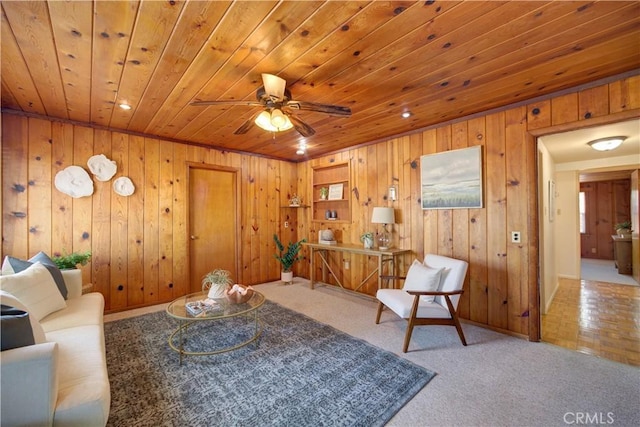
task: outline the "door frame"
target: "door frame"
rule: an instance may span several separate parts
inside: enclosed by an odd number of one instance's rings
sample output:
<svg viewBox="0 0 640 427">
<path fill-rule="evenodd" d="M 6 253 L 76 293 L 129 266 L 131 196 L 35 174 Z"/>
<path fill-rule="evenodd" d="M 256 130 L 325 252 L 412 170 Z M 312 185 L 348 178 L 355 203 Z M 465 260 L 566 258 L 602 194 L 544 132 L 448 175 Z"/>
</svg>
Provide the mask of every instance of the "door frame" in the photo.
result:
<svg viewBox="0 0 640 427">
<path fill-rule="evenodd" d="M 191 245 L 190 241 L 191 231 L 191 223 L 190 225 L 192 203 L 190 198 L 191 192 L 190 190 L 191 174 L 192 169 L 202 169 L 215 171 L 228 172 L 233 174 L 233 179 L 235 188 L 236 202 L 234 233 L 236 241 L 235 248 L 235 273 L 238 283 L 242 283 L 241 253 L 242 255 L 241 234 L 241 212 L 242 206 L 241 188 L 239 176 L 241 172 L 240 168 L 231 167 L 219 165 L 195 162 L 186 162 L 187 170 L 187 181 L 186 185 L 187 193 L 186 197 L 187 201 L 186 205 L 186 221 L 187 257 L 186 263 L 189 267 L 191 264 Z M 192 276 L 191 268 L 188 268 L 188 283 L 191 284 Z"/>
<path fill-rule="evenodd" d="M 635 119 L 640 117 L 640 112 L 637 110 L 630 110 L 606 115 L 578 121 L 536 129 L 527 130 L 527 140 L 531 140 L 537 156 L 538 144 L 538 138 L 542 136 L 599 126 Z M 541 269 L 540 262 L 540 258 L 537 254 L 541 253 L 542 248 L 540 247 L 542 239 L 540 234 L 542 231 L 536 218 L 531 224 L 532 235 L 536 236 L 536 242 L 534 244 L 536 248 L 536 258 L 534 265 L 537 273 L 537 279 L 535 283 L 529 282 L 529 341 L 540 341 L 541 337 L 541 314 L 540 310 L 541 282 L 540 273 Z M 536 187 L 536 191 L 532 196 L 537 204 L 540 190 L 538 182 L 541 171 L 538 170 L 536 161 L 535 179 L 533 181 Z M 537 215 L 537 205 L 536 207 L 536 217 Z"/>
</svg>

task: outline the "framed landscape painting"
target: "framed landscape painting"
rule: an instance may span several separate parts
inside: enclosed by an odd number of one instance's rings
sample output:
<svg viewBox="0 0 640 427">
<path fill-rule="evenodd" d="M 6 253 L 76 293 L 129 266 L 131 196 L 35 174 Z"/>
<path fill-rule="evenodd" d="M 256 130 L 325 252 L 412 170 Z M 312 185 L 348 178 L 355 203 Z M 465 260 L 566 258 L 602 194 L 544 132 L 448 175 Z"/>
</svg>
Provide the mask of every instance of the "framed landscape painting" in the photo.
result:
<svg viewBox="0 0 640 427">
<path fill-rule="evenodd" d="M 421 156 L 421 199 L 422 209 L 483 208 L 482 175 L 482 158 L 481 145 L 468 148 Z"/>
</svg>

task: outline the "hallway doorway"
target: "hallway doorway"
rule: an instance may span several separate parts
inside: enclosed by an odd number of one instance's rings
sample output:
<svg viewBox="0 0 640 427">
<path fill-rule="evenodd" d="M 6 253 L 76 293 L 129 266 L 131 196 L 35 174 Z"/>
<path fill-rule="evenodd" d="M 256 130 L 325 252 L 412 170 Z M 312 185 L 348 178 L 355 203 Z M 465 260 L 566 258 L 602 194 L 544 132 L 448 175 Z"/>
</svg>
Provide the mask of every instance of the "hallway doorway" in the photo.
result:
<svg viewBox="0 0 640 427">
<path fill-rule="evenodd" d="M 582 128 L 577 131 L 565 131 L 560 134 L 539 136 L 538 148 L 544 159 L 538 159 L 538 176 L 540 214 L 539 235 L 541 259 L 541 281 L 539 286 L 541 302 L 540 333 L 541 341 L 589 354 L 640 367 L 640 288 L 631 276 L 617 274 L 611 255 L 598 257 L 601 243 L 603 255 L 614 231 L 613 224 L 618 213 L 614 208 L 611 218 L 601 224 L 606 229 L 600 242 L 587 245 L 592 258 L 605 258 L 588 260 L 607 264 L 586 264 L 581 252 L 585 221 L 579 209 L 580 183 L 584 181 L 596 182 L 606 180 L 627 179 L 640 165 L 637 154 L 633 155 L 595 154 L 585 150 L 587 141 L 599 137 L 598 132 L 608 134 L 622 128 L 619 134 L 630 135 L 627 146 L 638 152 L 638 120 L 621 122 L 620 127 L 629 124 L 629 128 L 618 127 L 613 123 L 595 128 Z M 615 209 L 616 203 L 609 201 Z"/>
</svg>

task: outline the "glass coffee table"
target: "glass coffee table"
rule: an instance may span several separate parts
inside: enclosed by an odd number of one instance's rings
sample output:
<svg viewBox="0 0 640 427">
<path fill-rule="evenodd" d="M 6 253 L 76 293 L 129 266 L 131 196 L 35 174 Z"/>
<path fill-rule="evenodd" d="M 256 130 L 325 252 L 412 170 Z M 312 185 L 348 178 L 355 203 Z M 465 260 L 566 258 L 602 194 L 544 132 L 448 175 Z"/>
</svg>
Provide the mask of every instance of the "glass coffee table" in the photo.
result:
<svg viewBox="0 0 640 427">
<path fill-rule="evenodd" d="M 265 298 L 261 293 L 254 290 L 254 294 L 246 303 L 232 304 L 225 298 L 215 299 L 214 309 L 204 310 L 197 314 L 198 302 L 207 300 L 207 292 L 199 292 L 180 297 L 170 303 L 166 310 L 168 315 L 178 320 L 179 325 L 169 336 L 168 341 L 169 347 L 180 354 L 180 366 L 184 355 L 212 355 L 232 351 L 247 345 L 255 340 L 261 335 L 262 327 L 258 318 L 258 308 L 264 304 Z M 224 329 L 244 329 L 246 333 L 238 335 L 237 340 L 231 338 L 232 342 L 227 342 L 218 349 L 215 344 L 221 345 L 216 338 L 223 330 L 228 341 L 230 332 Z M 211 345 L 209 349 L 201 348 L 188 348 L 184 343 L 189 339 L 189 335 Z M 187 308 L 187 304 L 196 305 L 196 310 L 190 312 Z M 235 322 L 243 322 L 242 327 L 238 328 Z"/>
</svg>

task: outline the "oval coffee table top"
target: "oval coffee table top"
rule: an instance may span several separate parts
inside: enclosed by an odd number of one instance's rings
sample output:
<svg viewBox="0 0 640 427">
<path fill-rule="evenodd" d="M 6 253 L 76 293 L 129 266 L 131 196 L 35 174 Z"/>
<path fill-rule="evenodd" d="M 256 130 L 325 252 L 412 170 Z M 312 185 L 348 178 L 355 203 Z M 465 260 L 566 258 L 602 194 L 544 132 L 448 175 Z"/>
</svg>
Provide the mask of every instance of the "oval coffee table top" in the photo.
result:
<svg viewBox="0 0 640 427">
<path fill-rule="evenodd" d="M 254 290 L 253 296 L 245 303 L 236 304 L 229 302 L 226 298 L 222 298 L 211 300 L 207 298 L 207 292 L 197 292 L 180 297 L 171 302 L 167 308 L 166 311 L 169 316 L 182 320 L 210 320 L 236 316 L 251 312 L 255 310 L 264 304 L 265 298 L 260 292 Z M 204 307 L 204 304 L 199 304 L 199 302 L 212 302 L 209 306 L 197 315 L 187 310 L 187 304 Z"/>
</svg>

